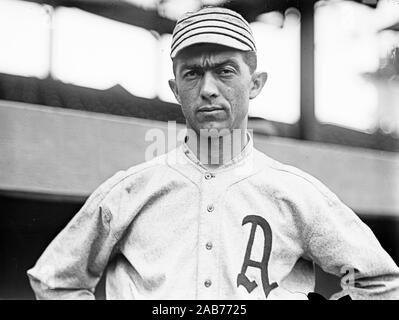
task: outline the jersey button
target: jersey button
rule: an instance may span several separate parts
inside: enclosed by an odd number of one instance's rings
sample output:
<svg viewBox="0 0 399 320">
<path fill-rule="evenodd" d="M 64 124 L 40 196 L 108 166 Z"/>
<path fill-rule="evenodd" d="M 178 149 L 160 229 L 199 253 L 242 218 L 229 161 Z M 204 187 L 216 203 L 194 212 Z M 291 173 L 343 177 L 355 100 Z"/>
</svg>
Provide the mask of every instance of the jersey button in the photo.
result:
<svg viewBox="0 0 399 320">
<path fill-rule="evenodd" d="M 209 212 L 213 212 L 214 210 L 214 206 L 211 204 L 210 203 L 207 207 L 207 211 Z"/>
<path fill-rule="evenodd" d="M 209 288 L 212 284 L 211 280 L 206 280 L 204 283 L 205 287 Z"/>
<path fill-rule="evenodd" d="M 213 248 L 213 244 L 210 242 L 209 241 L 206 245 L 206 249 L 209 250 L 211 250 Z"/>
<path fill-rule="evenodd" d="M 205 179 L 208 180 L 209 180 L 214 176 L 210 173 L 208 171 L 205 175 Z"/>
</svg>

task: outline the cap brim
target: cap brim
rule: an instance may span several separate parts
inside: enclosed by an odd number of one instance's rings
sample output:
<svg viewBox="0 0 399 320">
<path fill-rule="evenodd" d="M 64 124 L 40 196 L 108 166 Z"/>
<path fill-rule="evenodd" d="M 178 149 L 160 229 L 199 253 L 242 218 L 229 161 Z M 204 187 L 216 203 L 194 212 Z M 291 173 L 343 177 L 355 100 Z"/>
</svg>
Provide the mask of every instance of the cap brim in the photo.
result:
<svg viewBox="0 0 399 320">
<path fill-rule="evenodd" d="M 171 53 L 171 58 L 173 59 L 179 53 L 184 49 L 193 45 L 198 44 L 214 44 L 224 46 L 235 49 L 243 51 L 249 51 L 254 50 L 246 44 L 237 39 L 228 37 L 224 34 L 215 34 L 207 33 L 205 34 L 196 35 L 190 38 L 185 40 L 178 45 L 174 49 Z"/>
</svg>

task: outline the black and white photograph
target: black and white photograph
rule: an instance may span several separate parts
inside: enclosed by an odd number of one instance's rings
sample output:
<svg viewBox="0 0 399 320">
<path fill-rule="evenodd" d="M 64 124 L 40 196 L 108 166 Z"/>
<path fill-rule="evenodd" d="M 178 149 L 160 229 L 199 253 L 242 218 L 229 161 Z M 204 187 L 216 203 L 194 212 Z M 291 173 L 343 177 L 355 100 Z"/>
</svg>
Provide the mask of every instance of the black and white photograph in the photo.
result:
<svg viewBox="0 0 399 320">
<path fill-rule="evenodd" d="M 153 300 L 152 315 L 249 315 L 247 300 L 399 300 L 399 0 L 0 0 L 0 300 Z M 207 304 L 185 305 L 187 301 L 215 301 Z"/>
</svg>

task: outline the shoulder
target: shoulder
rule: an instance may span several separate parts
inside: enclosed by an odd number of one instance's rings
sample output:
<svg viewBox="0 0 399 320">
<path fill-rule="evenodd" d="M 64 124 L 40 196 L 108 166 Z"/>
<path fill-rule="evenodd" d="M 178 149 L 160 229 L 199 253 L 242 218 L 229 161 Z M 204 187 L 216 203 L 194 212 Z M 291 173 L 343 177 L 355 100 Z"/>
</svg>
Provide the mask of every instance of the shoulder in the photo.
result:
<svg viewBox="0 0 399 320">
<path fill-rule="evenodd" d="M 338 201 L 337 196 L 322 182 L 317 178 L 310 174 L 294 166 L 283 163 L 271 158 L 262 152 L 255 149 L 256 157 L 258 164 L 261 168 L 260 174 L 264 176 L 263 179 L 275 186 L 279 190 L 294 194 L 303 198 L 316 200 L 317 199 L 324 200 L 330 203 Z"/>
<path fill-rule="evenodd" d="M 133 166 L 125 170 L 120 170 L 107 179 L 96 188 L 90 196 L 87 202 L 93 203 L 93 205 L 97 205 L 105 199 L 105 198 L 117 195 L 124 191 L 128 192 L 133 191 L 144 190 L 145 185 L 157 175 L 158 170 L 164 170 L 168 168 L 167 160 L 168 154 L 163 154 L 163 155 L 156 157 L 151 160 Z"/>
</svg>

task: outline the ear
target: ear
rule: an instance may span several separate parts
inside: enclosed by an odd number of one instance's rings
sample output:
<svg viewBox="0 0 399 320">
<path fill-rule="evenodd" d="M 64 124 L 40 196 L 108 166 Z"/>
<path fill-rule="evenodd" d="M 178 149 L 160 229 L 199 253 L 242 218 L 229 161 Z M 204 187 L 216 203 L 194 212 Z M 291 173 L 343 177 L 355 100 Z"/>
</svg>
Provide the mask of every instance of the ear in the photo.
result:
<svg viewBox="0 0 399 320">
<path fill-rule="evenodd" d="M 175 97 L 179 104 L 181 103 L 180 100 L 179 93 L 178 95 L 178 90 L 177 86 L 176 81 L 175 79 L 171 79 L 168 81 L 169 85 L 169 86 L 173 93 Z"/>
<path fill-rule="evenodd" d="M 251 84 L 251 88 L 249 96 L 250 100 L 251 99 L 255 98 L 261 91 L 263 88 L 267 80 L 268 75 L 267 74 L 266 72 L 256 72 L 252 75 Z"/>
</svg>

